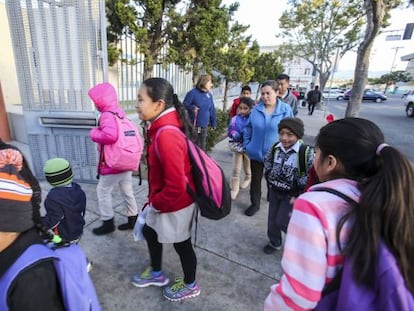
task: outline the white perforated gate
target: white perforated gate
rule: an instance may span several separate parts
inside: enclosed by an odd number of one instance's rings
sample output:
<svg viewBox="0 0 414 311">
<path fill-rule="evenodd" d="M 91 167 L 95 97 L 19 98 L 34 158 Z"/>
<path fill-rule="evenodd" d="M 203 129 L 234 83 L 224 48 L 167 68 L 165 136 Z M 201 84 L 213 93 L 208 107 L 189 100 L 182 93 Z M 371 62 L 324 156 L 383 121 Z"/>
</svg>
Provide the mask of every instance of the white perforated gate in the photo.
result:
<svg viewBox="0 0 414 311">
<path fill-rule="evenodd" d="M 38 178 L 43 179 L 42 167 L 47 159 L 53 157 L 63 157 L 71 162 L 76 179 L 80 181 L 96 181 L 96 170 L 97 154 L 95 144 L 91 142 L 88 136 L 90 128 L 96 125 L 94 107 L 87 94 L 90 87 L 106 79 L 106 43 L 105 24 L 101 18 L 104 7 L 104 0 L 28 0 L 24 1 L 8 0 L 6 4 L 12 40 L 24 116 L 35 173 Z"/>
</svg>

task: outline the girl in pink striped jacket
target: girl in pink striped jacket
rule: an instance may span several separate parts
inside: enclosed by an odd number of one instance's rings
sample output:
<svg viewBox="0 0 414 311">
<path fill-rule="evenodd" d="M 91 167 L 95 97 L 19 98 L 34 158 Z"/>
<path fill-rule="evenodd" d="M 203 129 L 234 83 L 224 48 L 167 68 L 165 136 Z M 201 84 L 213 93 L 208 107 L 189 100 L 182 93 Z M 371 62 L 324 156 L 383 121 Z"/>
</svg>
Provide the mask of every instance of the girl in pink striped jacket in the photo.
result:
<svg viewBox="0 0 414 311">
<path fill-rule="evenodd" d="M 314 167 L 321 183 L 313 186 L 296 200 L 287 233 L 282 261 L 283 274 L 278 284 L 273 285 L 265 303 L 264 310 L 311 310 L 316 308 L 324 288 L 336 275 L 343 265 L 345 254 L 353 263 L 353 272 L 358 283 L 371 287 L 373 272 L 371 268 L 375 266 L 378 244 L 381 240 L 394 255 L 408 290 L 414 293 L 414 270 L 412 266 L 414 259 L 414 208 L 414 193 L 411 188 L 414 183 L 414 170 L 408 159 L 394 148 L 384 143 L 384 136 L 379 128 L 370 121 L 357 118 L 346 118 L 329 123 L 322 128 L 316 139 L 316 154 L 314 160 Z M 332 188 L 360 203 L 352 208 L 345 200 L 331 193 L 323 191 L 312 191 L 319 187 Z"/>
</svg>

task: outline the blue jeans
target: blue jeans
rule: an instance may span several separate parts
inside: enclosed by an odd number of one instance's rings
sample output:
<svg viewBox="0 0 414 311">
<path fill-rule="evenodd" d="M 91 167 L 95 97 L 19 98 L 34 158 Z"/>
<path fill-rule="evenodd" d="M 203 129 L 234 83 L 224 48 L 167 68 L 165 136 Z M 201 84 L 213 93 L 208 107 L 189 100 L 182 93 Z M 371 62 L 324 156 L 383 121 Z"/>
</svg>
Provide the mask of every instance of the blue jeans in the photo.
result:
<svg viewBox="0 0 414 311">
<path fill-rule="evenodd" d="M 291 195 L 282 193 L 275 190 L 269 187 L 269 200 L 268 223 L 268 228 L 267 233 L 269 240 L 272 245 L 277 247 L 281 245 L 282 241 L 282 237 L 281 233 L 282 231 L 286 233 L 290 218 L 292 210 L 292 205 L 290 201 L 292 197 Z"/>
</svg>

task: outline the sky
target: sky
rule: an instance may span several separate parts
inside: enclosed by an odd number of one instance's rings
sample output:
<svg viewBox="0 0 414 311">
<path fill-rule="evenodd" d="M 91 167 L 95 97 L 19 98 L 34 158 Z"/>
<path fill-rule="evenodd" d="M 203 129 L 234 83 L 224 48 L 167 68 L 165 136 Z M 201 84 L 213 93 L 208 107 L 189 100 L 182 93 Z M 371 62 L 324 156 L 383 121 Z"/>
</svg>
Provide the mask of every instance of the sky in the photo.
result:
<svg viewBox="0 0 414 311">
<path fill-rule="evenodd" d="M 238 0 L 240 5 L 238 10 L 235 15 L 235 19 L 245 25 L 251 25 L 247 33 L 251 35 L 253 39 L 256 39 L 261 46 L 268 45 L 277 45 L 279 40 L 275 36 L 279 32 L 278 21 L 283 11 L 287 9 L 287 0 Z M 404 70 L 408 62 L 401 62 L 399 57 L 409 54 L 414 53 L 414 34 L 412 40 L 389 41 L 385 41 L 386 35 L 395 34 L 398 32 L 388 32 L 377 37 L 374 44 L 370 59 L 370 72 L 390 72 L 395 56 L 393 70 Z M 414 23 L 414 8 L 409 8 L 403 7 L 392 11 L 391 25 L 384 30 L 402 30 L 398 33 L 402 34 L 405 24 L 410 22 Z M 339 62 L 338 67 L 338 71 L 353 71 L 355 66 L 356 57 L 356 53 L 351 51 L 346 54 Z M 223 0 L 222 4 L 229 5 L 237 0 Z"/>
</svg>

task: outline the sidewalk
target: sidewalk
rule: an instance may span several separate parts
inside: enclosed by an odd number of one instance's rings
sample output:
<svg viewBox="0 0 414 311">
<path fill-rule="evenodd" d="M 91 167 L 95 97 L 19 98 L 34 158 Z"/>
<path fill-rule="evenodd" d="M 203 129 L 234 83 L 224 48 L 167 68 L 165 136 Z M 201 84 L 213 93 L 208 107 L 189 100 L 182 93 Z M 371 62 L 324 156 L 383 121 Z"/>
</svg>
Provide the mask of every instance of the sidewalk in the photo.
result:
<svg viewBox="0 0 414 311">
<path fill-rule="evenodd" d="M 249 204 L 248 190 L 242 190 L 233 205 L 231 214 L 218 222 L 199 217 L 195 251 L 198 259 L 197 280 L 201 289 L 201 294 L 198 298 L 176 303 L 168 301 L 162 297 L 161 289 L 157 287 L 135 288 L 129 281 L 131 275 L 142 272 L 149 263 L 148 252 L 144 241 L 133 242 L 131 231 L 119 231 L 100 237 L 94 236 L 90 230 L 100 224 L 99 216 L 97 211 L 96 184 L 81 184 L 87 196 L 87 207 L 85 232 L 80 244 L 94 264 L 91 274 L 103 309 L 108 311 L 157 310 L 224 310 L 228 311 L 239 310 L 262 310 L 264 301 L 271 285 L 277 282 L 280 274 L 280 262 L 282 251 L 269 255 L 263 253 L 262 248 L 267 242 L 266 230 L 267 226 L 267 203 L 263 196 L 261 207 L 258 213 L 252 217 L 245 216 L 243 212 Z M 313 145 L 315 136 L 321 126 L 326 123 L 323 111 L 316 110 L 313 116 L 308 116 L 306 109 L 300 108 L 298 116 L 305 122 L 305 142 Z M 183 276 L 178 256 L 171 245 L 164 245 L 163 268 L 171 281 L 177 276 Z M 216 145 L 211 154 L 221 165 L 226 175 L 230 177 L 232 169 L 232 156 L 225 139 Z M 112 203 L 116 212 L 115 221 L 117 225 L 126 221 L 126 210 L 115 187 Z M 134 178 L 134 192 L 139 207 L 146 202 L 148 187 L 146 180 L 139 187 L 138 179 Z M 45 196 L 50 187 L 44 180 L 41 184 Z"/>
</svg>

